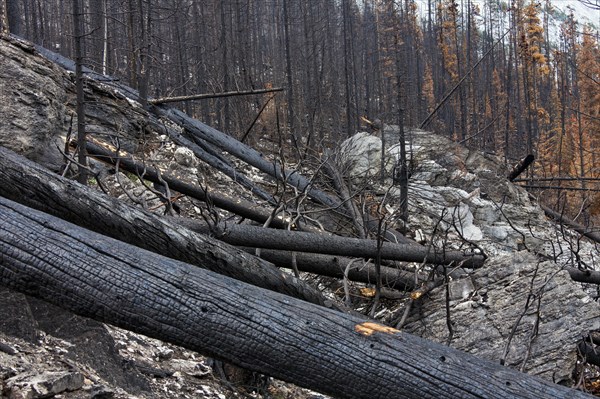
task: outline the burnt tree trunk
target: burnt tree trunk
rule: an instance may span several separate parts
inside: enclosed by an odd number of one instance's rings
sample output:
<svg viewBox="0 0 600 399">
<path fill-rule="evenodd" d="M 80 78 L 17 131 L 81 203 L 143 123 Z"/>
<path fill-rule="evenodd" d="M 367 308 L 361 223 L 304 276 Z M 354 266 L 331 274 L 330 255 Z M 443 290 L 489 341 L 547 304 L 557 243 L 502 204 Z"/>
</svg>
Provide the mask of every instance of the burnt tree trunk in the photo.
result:
<svg viewBox="0 0 600 399">
<path fill-rule="evenodd" d="M 337 278 L 343 278 L 346 267 L 354 259 L 340 256 L 277 250 L 261 249 L 260 253 L 260 257 L 282 268 L 293 269 L 293 263 L 294 261 L 299 271 Z M 416 283 L 415 280 L 415 272 L 412 272 L 391 267 L 381 266 L 381 276 L 383 287 L 390 288 L 406 291 L 411 291 L 417 289 L 421 284 L 425 284 L 425 280 L 421 275 Z M 353 281 L 372 284 L 376 283 L 376 274 L 374 264 L 369 264 L 362 267 L 352 267 L 348 273 L 348 279 Z M 250 253 L 254 253 L 255 248 L 241 248 Z"/>
<path fill-rule="evenodd" d="M 208 192 L 199 186 L 185 183 L 180 180 L 165 173 L 161 173 L 160 177 L 168 184 L 170 189 L 186 195 L 204 202 L 210 197 L 210 202 L 217 207 L 262 224 L 268 220 L 270 216 L 270 212 L 263 211 L 254 204 L 240 198 L 235 200 L 215 191 Z M 152 167 L 141 162 L 137 161 L 128 155 L 124 156 L 122 155 L 118 156 L 113 152 L 95 143 L 87 142 L 86 146 L 88 155 L 96 158 L 101 161 L 114 165 L 119 161 L 119 167 L 122 169 L 140 176 L 143 174 L 143 178 L 154 183 L 161 183 L 157 171 Z M 271 223 L 272 226 L 283 228 L 286 227 L 281 219 L 274 218 Z"/>
<path fill-rule="evenodd" d="M 193 232 L 151 213 L 129 205 L 56 175 L 7 149 L 0 146 L 0 195 L 75 223 L 81 226 L 163 255 L 202 267 L 227 276 L 318 304 L 332 306 L 318 291 L 307 284 L 279 270 L 271 264 L 228 245 L 205 236 Z"/>
<path fill-rule="evenodd" d="M 277 162 L 273 163 L 265 159 L 258 151 L 219 131 L 192 118 L 180 111 L 162 106 L 157 106 L 154 110 L 158 115 L 166 117 L 184 128 L 193 136 L 209 143 L 228 152 L 232 155 L 281 181 L 284 181 L 297 188 L 302 192 L 306 191 L 312 199 L 322 204 L 345 214 L 340 202 L 334 198 L 320 190 L 313 188 L 309 180 L 294 170 L 284 171 L 281 165 Z"/>
<path fill-rule="evenodd" d="M 42 299 L 75 313 L 173 343 L 240 366 L 341 398 L 555 398 L 559 397 L 584 398 L 588 395 L 523 374 L 517 371 L 390 328 L 246 284 L 124 243 L 83 229 L 64 221 L 0 197 L 0 284 Z"/>
<path fill-rule="evenodd" d="M 414 245 L 384 242 L 380 249 L 376 240 L 371 240 L 319 234 L 304 232 L 269 229 L 255 226 L 221 222 L 216 226 L 211 226 L 215 237 L 232 245 L 285 250 L 346 256 L 352 257 L 374 258 L 379 256 L 383 259 L 411 262 L 424 262 L 438 264 L 459 264 L 463 267 L 470 268 L 482 267 L 485 257 L 476 254 L 468 255 L 458 251 L 442 251 Z"/>
</svg>

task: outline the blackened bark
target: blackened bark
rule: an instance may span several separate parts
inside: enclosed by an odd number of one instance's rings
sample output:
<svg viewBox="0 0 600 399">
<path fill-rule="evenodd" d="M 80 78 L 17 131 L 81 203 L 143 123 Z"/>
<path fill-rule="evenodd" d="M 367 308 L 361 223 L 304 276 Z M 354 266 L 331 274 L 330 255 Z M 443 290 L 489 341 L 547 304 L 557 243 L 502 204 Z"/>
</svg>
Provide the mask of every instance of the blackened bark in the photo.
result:
<svg viewBox="0 0 600 399">
<path fill-rule="evenodd" d="M 457 263 L 467 268 L 474 268 L 481 267 L 485 259 L 482 255 L 467 254 L 457 251 L 441 251 L 415 245 L 399 244 L 386 242 L 379 248 L 376 240 L 370 240 L 318 234 L 305 232 L 278 230 L 246 225 L 227 223 L 223 222 L 213 227 L 214 236 L 232 245 L 326 254 L 354 257 L 374 258 L 380 255 L 382 259 L 396 260 L 408 262 L 426 262 L 436 264 L 448 264 Z"/>
<path fill-rule="evenodd" d="M 533 163 L 535 159 L 534 155 L 530 154 L 524 158 L 516 165 L 513 168 L 508 177 L 509 181 L 513 181 L 515 179 Z"/>
<path fill-rule="evenodd" d="M 540 203 L 539 205 L 547 216 L 553 219 L 557 222 L 563 224 L 597 243 L 600 243 L 600 232 L 588 228 L 576 222 L 569 218 L 565 215 L 560 213 L 553 210 L 549 207 Z"/>
<path fill-rule="evenodd" d="M 87 157 L 85 145 L 86 139 L 85 106 L 83 69 L 83 45 L 82 45 L 84 33 L 83 32 L 84 17 L 82 11 L 82 6 L 79 0 L 73 0 L 74 45 L 75 51 L 75 65 L 76 95 L 77 101 L 76 105 L 77 121 L 77 126 L 78 160 L 79 166 L 77 179 L 82 185 L 87 185 L 88 173 L 87 168 Z"/>
<path fill-rule="evenodd" d="M 354 259 L 340 256 L 277 250 L 261 249 L 260 253 L 260 257 L 282 268 L 293 269 L 293 256 L 295 256 L 295 260 L 298 270 L 319 275 L 340 278 L 344 278 L 344 273 L 346 266 Z M 384 287 L 407 291 L 413 290 L 417 288 L 415 281 L 415 273 L 390 267 L 381 266 L 381 275 L 382 283 Z M 373 264 L 359 267 L 353 267 L 349 270 L 348 279 L 353 281 L 374 284 L 376 280 L 375 268 Z M 250 253 L 254 253 L 255 248 L 242 248 Z"/>
<path fill-rule="evenodd" d="M 151 213 L 123 203 L 115 199 L 54 174 L 5 148 L 0 147 L 0 195 L 67 220 L 84 227 L 139 247 L 253 284 L 322 305 L 333 306 L 317 290 L 287 274 L 282 272 L 269 263 L 211 238 L 195 233 Z"/>
<path fill-rule="evenodd" d="M 362 239 L 307 232 L 272 229 L 244 224 L 220 222 L 215 226 L 208 226 L 204 221 L 189 219 L 179 219 L 182 226 L 202 234 L 212 234 L 217 238 L 227 243 L 238 246 L 247 247 L 335 255 L 350 257 L 375 258 L 380 250 L 381 259 L 411 262 L 425 262 L 437 264 L 461 263 L 464 268 L 477 268 L 482 266 L 485 259 L 483 256 L 472 254 L 468 255 L 458 251 L 439 252 L 417 245 L 384 242 L 382 248 L 378 249 L 377 240 Z"/>
<path fill-rule="evenodd" d="M 162 106 L 158 106 L 154 109 L 158 115 L 164 116 L 183 127 L 192 135 L 226 151 L 236 157 L 281 181 L 285 181 L 289 184 L 297 188 L 302 192 L 307 191 L 311 198 L 320 203 L 328 207 L 342 211 L 340 201 L 317 189 L 313 188 L 309 180 L 294 170 L 286 170 L 285 173 L 279 163 L 273 163 L 265 159 L 259 152 L 231 137 L 186 115 L 180 111 Z"/>
<path fill-rule="evenodd" d="M 168 185 L 170 189 L 205 202 L 208 196 L 210 197 L 210 202 L 215 206 L 251 220 L 261 223 L 266 222 L 270 215 L 270 213 L 257 208 L 255 204 L 241 199 L 233 199 L 214 191 L 207 192 L 201 187 L 185 183 L 178 179 L 162 172 L 160 176 Z M 88 141 L 86 147 L 89 155 L 114 166 L 119 159 L 119 168 L 135 174 L 154 183 L 161 183 L 157 171 L 152 167 L 135 160 L 129 155 L 117 157 L 115 153 L 97 144 Z M 274 219 L 271 224 L 278 227 L 284 227 L 283 222 L 279 219 Z"/>
<path fill-rule="evenodd" d="M 396 330 L 265 290 L 158 255 L 92 232 L 0 197 L 0 284 L 47 301 L 78 314 L 176 344 L 237 365 L 341 398 L 524 398 L 591 397 L 583 393 L 545 381 L 441 345 Z"/>
</svg>

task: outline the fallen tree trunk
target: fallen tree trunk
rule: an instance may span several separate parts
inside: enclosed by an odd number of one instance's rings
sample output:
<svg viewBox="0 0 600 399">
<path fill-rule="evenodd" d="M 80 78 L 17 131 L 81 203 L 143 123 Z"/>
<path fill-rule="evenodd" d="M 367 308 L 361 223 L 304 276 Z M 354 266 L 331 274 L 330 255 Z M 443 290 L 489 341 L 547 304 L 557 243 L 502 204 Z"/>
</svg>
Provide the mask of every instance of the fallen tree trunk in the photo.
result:
<svg viewBox="0 0 600 399">
<path fill-rule="evenodd" d="M 384 326 L 265 290 L 146 251 L 92 232 L 0 197 L 0 283 L 17 291 L 40 298 L 78 314 L 176 344 L 237 365 L 342 398 L 553 398 L 560 397 L 583 398 L 589 395 L 548 382 L 464 353 Z"/>
<path fill-rule="evenodd" d="M 579 233 L 595 242 L 600 243 L 600 233 L 596 231 L 590 230 L 584 226 L 576 222 L 564 215 L 553 210 L 549 207 L 540 203 L 539 205 L 547 216 L 553 219 L 557 222 L 563 224 Z"/>
<path fill-rule="evenodd" d="M 534 155 L 530 154 L 529 153 L 526 157 L 521 160 L 515 165 L 511 171 L 508 176 L 508 180 L 512 182 L 533 163 L 535 159 Z"/>
<path fill-rule="evenodd" d="M 568 267 L 564 269 L 569 273 L 572 280 L 579 282 L 600 285 L 600 272 L 592 270 L 580 270 L 576 268 Z"/>
<path fill-rule="evenodd" d="M 381 259 L 409 262 L 424 262 L 438 264 L 459 264 L 463 267 L 470 268 L 480 268 L 486 259 L 482 255 L 474 254 L 467 255 L 459 251 L 449 251 L 429 250 L 428 248 L 416 245 L 384 242 L 379 250 L 377 240 L 362 239 L 306 232 L 272 229 L 249 225 L 223 222 L 219 223 L 215 226 L 209 226 L 204 221 L 189 219 L 178 219 L 180 224 L 191 230 L 204 234 L 210 234 L 227 243 L 238 246 L 324 254 L 363 258 L 375 258 L 381 250 Z"/>
<path fill-rule="evenodd" d="M 255 185 L 251 180 L 237 170 L 229 163 L 219 157 L 209 153 L 207 150 L 192 142 L 180 134 L 168 129 L 169 137 L 177 144 L 186 147 L 192 151 L 196 157 L 229 177 L 232 181 L 240 184 L 254 194 L 272 204 L 276 204 L 277 202 L 271 195 Z"/>
<path fill-rule="evenodd" d="M 436 264 L 459 264 L 463 267 L 470 268 L 477 268 L 483 265 L 485 258 L 481 255 L 474 254 L 468 255 L 458 251 L 441 251 L 420 246 L 385 242 L 379 249 L 377 240 L 370 240 L 318 234 L 304 232 L 269 229 L 243 224 L 234 224 L 222 222 L 212 228 L 215 237 L 232 245 L 325 254 L 365 258 L 376 258 L 380 252 L 381 259 L 395 260 L 409 262 L 424 262 Z"/>
<path fill-rule="evenodd" d="M 239 91 L 235 91 L 216 93 L 208 93 L 191 95 L 170 97 L 164 97 L 156 99 L 149 100 L 148 103 L 153 104 L 162 104 L 172 102 L 176 102 L 196 100 L 218 98 L 237 96 L 241 96 L 262 94 L 276 92 L 280 92 L 284 90 L 283 88 L 272 88 L 270 89 L 262 89 Z"/>
<path fill-rule="evenodd" d="M 212 191 L 207 192 L 202 188 L 198 186 L 185 183 L 180 180 L 165 173 L 161 173 L 160 177 L 168 184 L 170 189 L 186 195 L 204 202 L 210 197 L 210 202 L 215 206 L 256 222 L 263 223 L 270 217 L 270 213 L 257 208 L 256 204 L 240 199 L 232 199 L 220 193 Z M 124 155 L 118 156 L 113 152 L 95 143 L 87 142 L 86 146 L 88 155 L 110 164 L 115 165 L 119 160 L 119 167 L 129 172 L 141 176 L 143 173 L 143 178 L 154 183 L 161 183 L 157 171 L 151 167 L 135 160 L 129 155 Z M 271 223 L 272 226 L 282 228 L 286 227 L 285 223 L 280 218 L 274 218 Z"/>
<path fill-rule="evenodd" d="M 299 271 L 316 274 L 323 276 L 343 278 L 345 269 L 353 259 L 347 257 L 300 252 L 296 252 L 277 250 L 261 249 L 260 253 L 260 257 L 282 268 L 293 269 L 294 256 L 296 264 Z M 411 291 L 417 288 L 415 280 L 415 273 L 390 267 L 381 266 L 381 276 L 383 287 L 392 288 L 405 291 Z M 376 274 L 374 264 L 370 264 L 363 267 L 353 267 L 349 270 L 348 278 L 353 281 L 371 284 L 375 284 L 376 280 Z M 251 248 L 243 247 L 242 249 L 253 254 L 256 248 Z"/>
<path fill-rule="evenodd" d="M 224 275 L 321 305 L 334 306 L 331 302 L 326 300 L 318 291 L 307 284 L 279 270 L 271 264 L 235 248 L 202 235 L 193 232 L 155 215 L 124 203 L 54 174 L 38 165 L 0 146 L 0 195 L 54 215 L 84 227 L 160 254 L 205 268 Z"/>
<path fill-rule="evenodd" d="M 169 119 L 186 129 L 191 134 L 216 146 L 236 157 L 266 173 L 280 181 L 284 181 L 299 189 L 302 192 L 307 192 L 312 199 L 326 206 L 345 214 L 339 201 L 320 190 L 313 188 L 311 182 L 295 170 L 284 171 L 279 163 L 273 163 L 266 160 L 258 151 L 219 131 L 192 118 L 178 110 L 167 108 L 163 106 L 157 106 L 153 108 L 156 113 Z"/>
</svg>

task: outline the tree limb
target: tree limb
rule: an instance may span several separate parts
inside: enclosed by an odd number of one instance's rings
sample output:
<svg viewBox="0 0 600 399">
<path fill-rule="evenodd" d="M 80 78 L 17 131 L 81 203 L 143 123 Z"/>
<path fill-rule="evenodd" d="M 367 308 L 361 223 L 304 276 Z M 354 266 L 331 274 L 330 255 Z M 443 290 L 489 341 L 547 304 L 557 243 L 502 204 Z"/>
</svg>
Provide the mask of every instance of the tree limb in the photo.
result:
<svg viewBox="0 0 600 399">
<path fill-rule="evenodd" d="M 241 91 L 234 91 L 218 93 L 197 94 L 193 95 L 170 97 L 164 97 L 156 99 L 148 100 L 148 103 L 156 105 L 165 103 L 195 100 L 217 98 L 229 97 L 234 96 L 240 96 L 261 94 L 275 92 L 280 92 L 284 90 L 283 88 L 274 88 L 270 89 L 264 89 Z"/>
</svg>

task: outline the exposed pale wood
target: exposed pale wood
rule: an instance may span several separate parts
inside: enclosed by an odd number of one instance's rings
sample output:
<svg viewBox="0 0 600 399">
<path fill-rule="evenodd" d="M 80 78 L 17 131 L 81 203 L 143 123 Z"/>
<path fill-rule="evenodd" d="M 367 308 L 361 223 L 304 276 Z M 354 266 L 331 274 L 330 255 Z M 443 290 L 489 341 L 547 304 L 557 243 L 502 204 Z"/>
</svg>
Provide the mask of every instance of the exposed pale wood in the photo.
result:
<svg viewBox="0 0 600 399">
<path fill-rule="evenodd" d="M 535 159 L 534 155 L 530 154 L 528 154 L 528 155 L 517 163 L 510 172 L 508 177 L 509 181 L 513 181 L 524 171 L 533 163 Z"/>
</svg>

